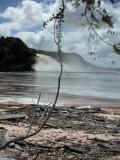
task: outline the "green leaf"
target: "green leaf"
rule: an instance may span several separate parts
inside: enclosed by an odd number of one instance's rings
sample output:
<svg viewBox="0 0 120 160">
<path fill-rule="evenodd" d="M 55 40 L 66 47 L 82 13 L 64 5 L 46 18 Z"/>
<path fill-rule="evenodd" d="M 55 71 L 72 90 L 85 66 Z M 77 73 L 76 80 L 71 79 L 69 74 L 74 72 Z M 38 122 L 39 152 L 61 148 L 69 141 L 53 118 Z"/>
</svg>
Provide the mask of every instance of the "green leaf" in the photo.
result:
<svg viewBox="0 0 120 160">
<path fill-rule="evenodd" d="M 113 48 L 117 55 L 120 55 L 120 43 L 116 44 L 115 45 L 114 43 Z"/>
</svg>

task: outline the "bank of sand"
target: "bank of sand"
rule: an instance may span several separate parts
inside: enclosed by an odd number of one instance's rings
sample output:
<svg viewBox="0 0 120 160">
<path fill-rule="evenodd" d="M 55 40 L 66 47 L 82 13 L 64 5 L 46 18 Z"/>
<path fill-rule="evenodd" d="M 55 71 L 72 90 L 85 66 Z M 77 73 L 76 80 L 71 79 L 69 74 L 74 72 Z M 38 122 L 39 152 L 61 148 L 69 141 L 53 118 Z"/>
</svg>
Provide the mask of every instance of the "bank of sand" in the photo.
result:
<svg viewBox="0 0 120 160">
<path fill-rule="evenodd" d="M 47 123 L 41 131 L 41 132 L 32 137 L 25 139 L 25 143 L 21 142 L 14 142 L 4 149 L 0 151 L 0 159 L 5 158 L 21 159 L 30 160 L 34 159 L 38 152 L 37 160 L 45 160 L 49 159 L 54 160 L 87 160 L 97 160 L 101 159 L 108 160 L 120 159 L 120 107 L 111 105 L 106 107 L 107 106 L 88 106 L 90 105 L 84 106 L 78 106 L 80 105 L 74 106 L 72 105 L 71 107 L 65 106 L 59 106 L 54 110 L 52 115 Z M 6 141 L 17 137 L 26 135 L 27 132 L 30 125 L 31 119 L 34 114 L 35 105 L 29 105 L 10 101 L 0 105 L 0 117 L 5 117 L 0 119 L 0 126 L 7 130 Z M 37 108 L 37 114 L 34 120 L 34 123 L 31 132 L 33 132 L 37 130 L 38 121 L 44 112 L 44 116 L 50 108 L 50 106 L 42 106 L 40 104 Z M 11 118 L 14 114 L 18 115 L 24 114 L 23 118 Z M 9 118 L 4 119 L 7 114 Z M 42 120 L 39 121 L 41 124 Z"/>
</svg>

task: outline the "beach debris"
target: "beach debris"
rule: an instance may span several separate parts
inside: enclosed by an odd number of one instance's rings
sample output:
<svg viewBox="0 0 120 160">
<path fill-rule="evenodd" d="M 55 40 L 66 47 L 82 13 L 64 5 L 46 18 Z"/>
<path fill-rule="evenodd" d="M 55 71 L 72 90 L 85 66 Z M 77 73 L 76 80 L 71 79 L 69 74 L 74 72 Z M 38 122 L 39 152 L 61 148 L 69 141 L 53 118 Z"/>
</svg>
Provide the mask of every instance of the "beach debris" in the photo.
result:
<svg viewBox="0 0 120 160">
<path fill-rule="evenodd" d="M 17 114 L 6 114 L 0 115 L 0 120 L 13 120 L 20 119 L 27 118 L 27 115 L 23 113 L 19 113 Z"/>
<path fill-rule="evenodd" d="M 4 158 L 0 157 L 0 160 L 16 160 L 12 158 Z"/>
<path fill-rule="evenodd" d="M 87 159 L 94 160 L 101 159 L 109 160 L 113 160 L 115 156 L 120 160 L 120 129 L 119 116 L 120 108 L 114 109 L 115 108 L 109 109 L 103 108 L 96 106 L 89 106 L 67 107 L 59 106 L 55 108 L 49 120 L 46 124 L 41 132 L 34 137 L 29 138 L 23 141 L 15 141 L 9 144 L 6 149 L 8 149 L 14 153 L 19 152 L 21 158 L 23 153 L 26 160 L 29 159 L 34 159 L 38 154 L 38 159 L 44 160 L 47 159 L 56 160 L 60 159 L 67 160 L 78 160 L 82 159 L 87 160 Z M 31 105 L 25 107 L 12 109 L 7 107 L 7 112 L 4 112 L 4 115 L 0 115 L 3 118 L 7 113 L 8 119 L 1 120 L 1 126 L 8 129 L 8 139 L 15 137 L 18 137 L 26 132 L 33 116 L 35 106 Z M 31 132 L 37 129 L 36 127 L 38 124 L 38 119 L 44 114 L 45 110 L 45 106 L 37 106 L 41 109 L 38 110 L 34 120 Z M 9 158 L 13 158 L 17 159 L 17 157 L 9 155 L 7 160 L 12 160 Z M 117 113 L 114 116 L 113 112 Z M 49 112 L 49 106 L 47 106 Z M 1 109 L 5 108 L 3 106 Z M 22 118 L 21 114 L 23 116 L 23 120 Z"/>
<path fill-rule="evenodd" d="M 4 143 L 6 139 L 7 129 L 3 128 L 5 127 L 0 127 L 0 146 L 4 144 L 2 143 Z"/>
</svg>

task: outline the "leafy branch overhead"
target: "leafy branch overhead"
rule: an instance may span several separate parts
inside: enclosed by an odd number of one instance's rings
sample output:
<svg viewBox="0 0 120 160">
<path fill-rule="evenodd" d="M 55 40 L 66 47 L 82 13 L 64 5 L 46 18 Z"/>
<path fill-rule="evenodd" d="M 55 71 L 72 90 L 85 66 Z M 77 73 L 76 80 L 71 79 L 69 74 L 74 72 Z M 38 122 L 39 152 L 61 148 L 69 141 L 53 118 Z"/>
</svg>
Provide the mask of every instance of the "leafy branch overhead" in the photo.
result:
<svg viewBox="0 0 120 160">
<path fill-rule="evenodd" d="M 114 51 L 119 55 L 120 55 L 120 43 L 116 44 L 114 44 L 113 47 Z"/>
<path fill-rule="evenodd" d="M 85 10 L 82 14 L 82 17 L 84 17 L 86 13 L 87 14 L 89 15 L 89 19 L 91 20 L 91 24 L 95 26 L 100 25 L 100 24 L 102 21 L 107 24 L 110 28 L 113 28 L 114 26 L 112 20 L 112 16 L 110 16 L 108 12 L 104 9 L 106 8 L 102 8 L 101 4 L 101 0 L 67 0 L 68 3 L 72 3 L 72 5 L 76 7 L 80 7 L 82 5 L 80 4 L 85 4 L 86 6 Z M 113 0 L 112 3 L 114 3 Z M 98 18 L 99 17 L 101 18 Z"/>
<path fill-rule="evenodd" d="M 56 20 L 54 21 L 61 19 L 62 21 L 63 22 L 64 22 L 63 17 L 64 19 L 64 15 L 65 5 L 63 0 L 62 2 L 62 4 L 59 8 L 59 12 L 55 15 L 56 14 L 51 15 L 53 16 L 51 17 L 46 21 L 44 21 L 43 27 L 45 28 L 49 22 L 53 21 Z"/>
<path fill-rule="evenodd" d="M 118 44 L 112 44 L 106 41 L 98 34 L 97 35 L 96 29 L 99 29 L 101 27 L 101 23 L 103 23 L 107 25 L 110 29 L 115 27 L 112 19 L 112 17 L 104 7 L 102 7 L 102 0 L 66 0 L 66 4 L 63 0 L 62 3 L 61 7 L 60 5 L 59 11 L 55 14 L 52 15 L 48 20 L 44 22 L 44 26 L 45 28 L 47 24 L 52 21 L 56 21 L 60 16 L 63 17 L 64 17 L 64 13 L 67 4 L 73 5 L 75 7 L 83 7 L 84 4 L 85 8 L 81 15 L 81 17 L 86 19 L 88 23 L 88 24 L 98 37 L 105 43 L 111 46 L 115 52 L 116 54 L 120 55 L 120 43 Z M 114 0 L 107 0 L 106 3 L 108 1 L 112 3 L 114 3 Z M 115 32 L 111 31 L 111 34 L 115 34 L 113 33 Z M 110 30 L 108 31 L 109 33 L 110 31 Z M 63 21 L 64 23 L 64 20 Z"/>
</svg>

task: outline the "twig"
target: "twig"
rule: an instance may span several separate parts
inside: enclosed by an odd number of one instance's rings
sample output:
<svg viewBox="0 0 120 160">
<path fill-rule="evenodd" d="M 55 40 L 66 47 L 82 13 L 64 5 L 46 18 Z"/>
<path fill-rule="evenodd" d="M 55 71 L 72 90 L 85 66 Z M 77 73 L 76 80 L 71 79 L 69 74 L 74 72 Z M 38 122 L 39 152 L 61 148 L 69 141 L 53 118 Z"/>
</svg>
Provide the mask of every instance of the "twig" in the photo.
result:
<svg viewBox="0 0 120 160">
<path fill-rule="evenodd" d="M 108 45 L 113 47 L 113 44 L 110 43 L 106 41 L 99 35 L 91 24 L 87 16 L 87 7 L 86 5 L 85 12 L 85 16 L 88 23 L 91 28 L 94 32 L 100 39 L 102 41 Z"/>
<path fill-rule="evenodd" d="M 77 153 L 82 154 L 86 153 L 86 150 L 85 150 L 81 148 L 78 149 L 78 148 L 71 147 L 71 146 L 66 145 L 64 146 L 65 150 L 70 150 L 68 151 Z"/>
<path fill-rule="evenodd" d="M 34 114 L 30 123 L 30 125 L 26 135 L 29 135 L 30 131 L 32 127 L 32 125 L 37 113 L 37 109 L 40 101 L 41 95 L 41 93 L 40 93 L 38 98 L 37 105 L 36 104 Z"/>
<path fill-rule="evenodd" d="M 100 139 L 96 137 L 94 138 L 88 138 L 88 140 L 91 140 L 104 143 L 109 143 L 109 140 L 101 139 Z"/>
<path fill-rule="evenodd" d="M 112 145 L 112 146 L 105 145 L 107 144 L 101 143 L 99 141 L 98 145 L 101 145 L 99 146 L 106 148 L 104 149 L 110 152 L 120 153 L 120 150 L 116 148 L 117 147 Z"/>
</svg>

